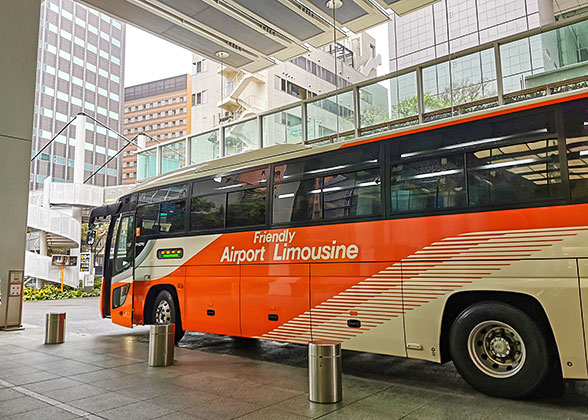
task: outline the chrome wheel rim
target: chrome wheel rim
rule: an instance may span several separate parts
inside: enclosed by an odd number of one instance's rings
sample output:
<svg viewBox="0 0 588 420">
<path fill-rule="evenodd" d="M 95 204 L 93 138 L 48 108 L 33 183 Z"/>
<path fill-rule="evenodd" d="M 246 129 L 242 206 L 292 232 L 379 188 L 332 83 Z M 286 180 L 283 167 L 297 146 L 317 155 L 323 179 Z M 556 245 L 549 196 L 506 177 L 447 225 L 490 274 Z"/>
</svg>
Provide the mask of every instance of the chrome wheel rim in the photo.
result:
<svg viewBox="0 0 588 420">
<path fill-rule="evenodd" d="M 162 324 L 171 323 L 171 308 L 168 302 L 162 299 L 158 304 L 156 308 L 155 315 L 155 324 Z"/>
<path fill-rule="evenodd" d="M 491 377 L 500 378 L 505 378 L 512 377 L 521 370 L 526 359 L 526 351 L 524 343 L 517 331 L 508 324 L 498 321 L 485 321 L 473 328 L 468 338 L 468 349 L 470 357 L 478 369 Z"/>
</svg>

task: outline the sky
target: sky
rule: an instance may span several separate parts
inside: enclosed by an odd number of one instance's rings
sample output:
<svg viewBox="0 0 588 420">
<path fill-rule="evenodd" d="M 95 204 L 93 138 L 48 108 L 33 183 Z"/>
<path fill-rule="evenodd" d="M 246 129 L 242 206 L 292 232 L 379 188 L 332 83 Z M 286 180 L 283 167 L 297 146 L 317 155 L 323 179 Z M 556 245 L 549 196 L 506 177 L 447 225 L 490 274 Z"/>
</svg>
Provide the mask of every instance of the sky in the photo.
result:
<svg viewBox="0 0 588 420">
<path fill-rule="evenodd" d="M 141 30 L 131 25 L 127 25 L 126 35 L 125 82 L 126 87 L 187 73 L 191 73 L 192 59 L 191 52 L 183 48 Z M 384 74 L 388 72 L 388 53 L 386 24 L 382 24 L 367 31 L 370 35 L 376 39 L 376 50 L 382 57 L 382 62 L 378 74 Z"/>
<path fill-rule="evenodd" d="M 129 24 L 126 31 L 125 60 L 125 87 L 131 86 L 156 80 L 188 73 L 191 73 L 192 53 L 185 49 L 139 29 Z"/>
</svg>

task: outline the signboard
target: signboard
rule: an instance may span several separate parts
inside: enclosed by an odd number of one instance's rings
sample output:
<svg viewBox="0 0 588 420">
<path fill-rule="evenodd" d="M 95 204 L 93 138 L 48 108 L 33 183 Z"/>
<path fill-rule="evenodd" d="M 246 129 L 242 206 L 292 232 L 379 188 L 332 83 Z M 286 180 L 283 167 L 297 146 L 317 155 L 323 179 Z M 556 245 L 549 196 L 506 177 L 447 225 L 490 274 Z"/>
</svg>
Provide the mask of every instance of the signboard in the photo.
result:
<svg viewBox="0 0 588 420">
<path fill-rule="evenodd" d="M 5 303 L 6 305 L 6 311 L 4 314 L 4 318 L 3 325 L 0 325 L 0 328 L 5 329 L 21 329 L 22 313 L 23 288 L 24 274 L 22 270 L 9 270 L 8 285 L 8 289 Z"/>
<path fill-rule="evenodd" d="M 84 253 L 80 253 L 80 272 L 90 272 L 91 266 L 90 267 L 91 262 L 90 253 L 88 252 L 82 252 Z"/>
<path fill-rule="evenodd" d="M 83 283 L 84 287 L 87 288 L 92 288 L 94 285 L 94 276 L 90 274 L 84 274 Z"/>
<path fill-rule="evenodd" d="M 78 256 L 74 256 L 62 254 L 56 254 L 52 256 L 52 259 L 51 264 L 54 266 L 77 266 Z"/>
</svg>

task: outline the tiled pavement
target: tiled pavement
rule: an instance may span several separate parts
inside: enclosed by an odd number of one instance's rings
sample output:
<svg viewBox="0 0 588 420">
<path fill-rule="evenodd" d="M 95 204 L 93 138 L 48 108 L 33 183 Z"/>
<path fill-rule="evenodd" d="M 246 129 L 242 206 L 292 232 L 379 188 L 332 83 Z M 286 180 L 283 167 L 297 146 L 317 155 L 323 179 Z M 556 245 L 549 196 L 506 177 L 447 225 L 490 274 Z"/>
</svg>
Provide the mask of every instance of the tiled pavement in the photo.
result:
<svg viewBox="0 0 588 420">
<path fill-rule="evenodd" d="M 135 420 L 161 419 L 176 420 L 203 419 L 269 419 L 273 420 L 318 418 L 327 419 L 525 419 L 588 419 L 588 393 L 583 385 L 576 391 L 572 382 L 564 394 L 553 398 L 512 401 L 487 397 L 466 388 L 454 389 L 432 386 L 413 386 L 394 378 L 386 380 L 344 375 L 344 399 L 342 403 L 327 405 L 309 403 L 307 391 L 307 371 L 303 367 L 193 349 L 176 348 L 176 364 L 163 368 L 147 367 L 148 344 L 135 336 L 87 336 L 68 334 L 66 344 L 43 346 L 43 330 L 32 326 L 20 332 L 0 332 L 0 419 L 21 420 L 50 420 L 84 418 L 88 419 Z"/>
</svg>

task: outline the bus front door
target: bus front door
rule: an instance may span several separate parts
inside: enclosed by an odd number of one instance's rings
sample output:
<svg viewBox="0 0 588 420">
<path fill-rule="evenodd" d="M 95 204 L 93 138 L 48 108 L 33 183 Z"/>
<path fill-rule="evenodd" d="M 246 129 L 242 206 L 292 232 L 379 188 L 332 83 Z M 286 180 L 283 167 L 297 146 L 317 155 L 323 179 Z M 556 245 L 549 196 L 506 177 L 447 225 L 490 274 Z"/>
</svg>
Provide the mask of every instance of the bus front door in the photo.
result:
<svg viewBox="0 0 588 420">
<path fill-rule="evenodd" d="M 121 214 L 117 231 L 113 233 L 113 247 L 114 253 L 111 268 L 112 272 L 111 285 L 111 317 L 113 322 L 120 325 L 128 327 L 132 327 L 133 323 L 133 272 L 134 250 L 134 214 Z"/>
</svg>

